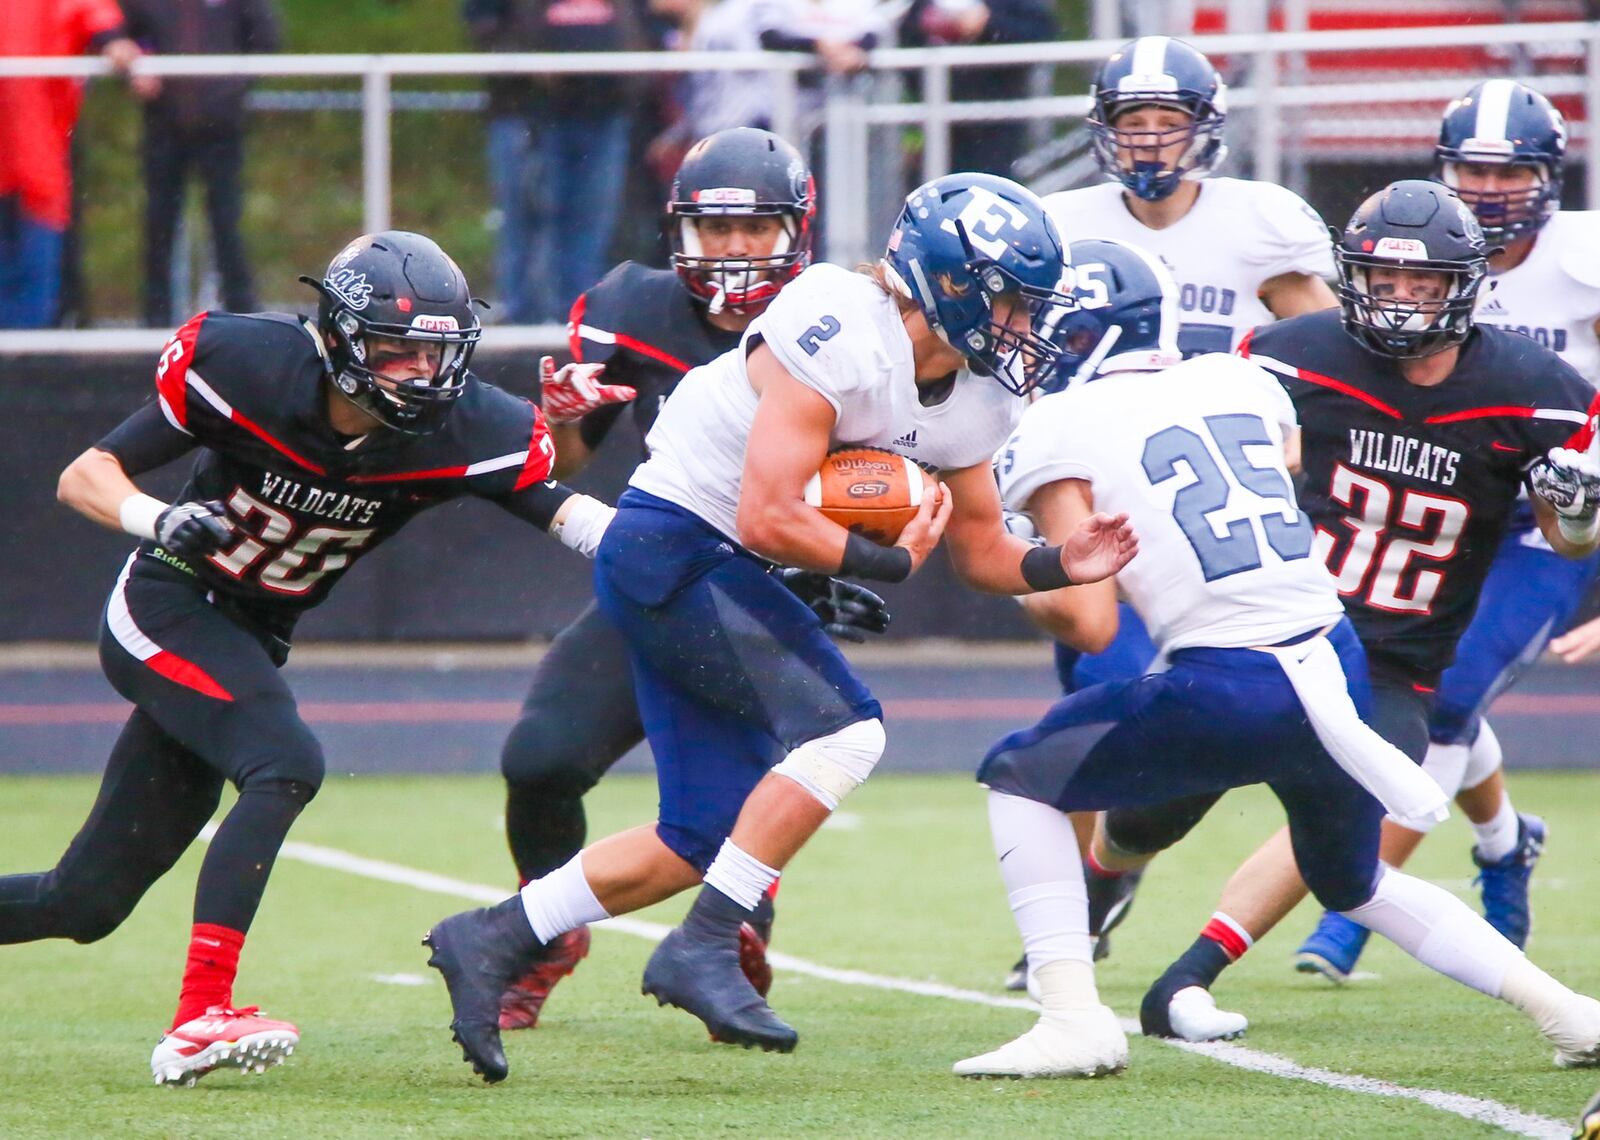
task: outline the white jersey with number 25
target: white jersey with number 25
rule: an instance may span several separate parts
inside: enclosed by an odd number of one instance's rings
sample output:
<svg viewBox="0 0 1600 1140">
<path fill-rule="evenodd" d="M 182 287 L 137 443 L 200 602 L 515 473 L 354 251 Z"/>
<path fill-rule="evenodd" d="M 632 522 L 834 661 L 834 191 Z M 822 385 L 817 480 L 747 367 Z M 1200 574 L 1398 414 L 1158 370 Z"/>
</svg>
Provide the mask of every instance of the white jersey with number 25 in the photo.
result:
<svg viewBox="0 0 1600 1140">
<path fill-rule="evenodd" d="M 1032 404 L 996 463 L 1003 497 L 1012 510 L 1025 510 L 1041 486 L 1075 478 L 1090 482 L 1095 510 L 1129 515 L 1141 549 L 1117 579 L 1162 651 L 1199 646 L 1231 648 L 1274 644 L 1337 619 L 1344 612 L 1332 580 L 1313 550 L 1314 529 L 1297 505 L 1283 457 L 1284 430 L 1297 422 L 1293 406 L 1278 382 L 1257 366 L 1237 357 L 1211 353 L 1158 372 L 1116 372 Z"/>
</svg>

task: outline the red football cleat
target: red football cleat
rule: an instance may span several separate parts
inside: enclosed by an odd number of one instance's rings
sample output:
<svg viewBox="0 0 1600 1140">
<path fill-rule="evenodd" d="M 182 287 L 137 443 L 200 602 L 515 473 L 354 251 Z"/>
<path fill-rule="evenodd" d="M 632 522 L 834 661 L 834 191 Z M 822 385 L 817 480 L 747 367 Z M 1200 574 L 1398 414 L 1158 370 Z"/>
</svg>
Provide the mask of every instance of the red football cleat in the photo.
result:
<svg viewBox="0 0 1600 1140">
<path fill-rule="evenodd" d="M 759 994 L 765 998 L 770 989 L 773 981 L 773 971 L 766 955 L 767 943 L 750 923 L 741 923 L 739 934 L 740 940 L 740 968 L 747 979 Z"/>
<path fill-rule="evenodd" d="M 536 1027 L 542 1008 L 552 989 L 560 979 L 573 973 L 580 961 L 589 954 L 592 934 L 587 926 L 580 926 L 559 936 L 550 943 L 540 961 L 507 988 L 501 998 L 499 1028 L 503 1031 Z"/>
<path fill-rule="evenodd" d="M 298 1030 L 293 1024 L 260 1016 L 256 1006 L 237 1010 L 214 1005 L 202 1015 L 171 1030 L 163 1036 L 152 1054 L 151 1067 L 155 1082 L 160 1085 L 194 1085 L 199 1078 L 217 1068 L 230 1067 L 246 1072 L 264 1072 L 268 1066 L 279 1064 L 293 1052 L 299 1040 Z"/>
</svg>

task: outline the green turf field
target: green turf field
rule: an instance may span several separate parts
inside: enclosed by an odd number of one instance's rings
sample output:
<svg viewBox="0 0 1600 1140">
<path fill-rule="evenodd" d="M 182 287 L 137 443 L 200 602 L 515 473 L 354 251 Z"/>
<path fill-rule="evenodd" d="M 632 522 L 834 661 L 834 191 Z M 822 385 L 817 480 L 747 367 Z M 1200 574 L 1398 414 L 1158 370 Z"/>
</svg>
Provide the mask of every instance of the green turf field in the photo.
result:
<svg viewBox="0 0 1600 1140">
<path fill-rule="evenodd" d="M 474 1079 L 447 1035 L 448 1004 L 416 941 L 431 922 L 467 901 L 284 859 L 250 938 L 236 999 L 298 1022 L 303 1044 L 287 1065 L 259 1077 L 219 1071 L 192 1089 L 155 1088 L 148 1079 L 148 1053 L 170 1016 L 184 952 L 197 856 L 192 852 L 114 936 L 90 948 L 52 942 L 0 950 L 0 1136 L 835 1136 L 1479 1136 L 1497 1129 L 1421 1105 L 1256 1074 L 1136 1038 L 1127 1074 L 1094 1082 L 965 1082 L 947 1075 L 952 1060 L 996 1046 L 1031 1025 L 1031 1013 L 779 973 L 772 1000 L 802 1035 L 795 1055 L 773 1056 L 710 1045 L 697 1021 L 638 996 L 648 941 L 600 930 L 590 960 L 554 993 L 539 1030 L 509 1036 L 512 1078 L 491 1089 Z M 1017 948 L 990 852 L 981 793 L 965 778 L 883 776 L 851 797 L 844 824 L 820 834 L 785 876 L 775 949 L 819 964 L 994 993 Z M 1363 962 L 1378 977 L 1341 991 L 1289 971 L 1288 957 L 1312 917 L 1307 907 L 1223 980 L 1218 996 L 1254 1019 L 1243 1045 L 1307 1065 L 1492 1100 L 1539 1116 L 1571 1120 L 1600 1077 L 1554 1069 L 1548 1049 L 1518 1013 L 1428 973 L 1381 944 Z M 508 883 L 497 781 L 479 778 L 332 778 L 292 838 L 479 884 Z M 1195 835 L 1156 865 L 1100 976 L 1103 995 L 1121 1014 L 1133 1014 L 1144 986 L 1205 922 L 1225 873 L 1277 822 L 1275 804 L 1254 790 L 1229 797 Z M 1534 958 L 1580 989 L 1600 992 L 1600 865 L 1592 839 L 1600 793 L 1591 774 L 1518 776 L 1518 803 L 1549 818 L 1553 838 L 1537 878 Z M 38 869 L 51 863 L 88 807 L 95 787 L 85 780 L 0 779 L 8 809 L 2 870 Z M 590 797 L 596 835 L 652 816 L 653 784 L 618 777 Z M 1419 856 L 1415 869 L 1465 891 L 1467 828 L 1453 820 Z M 682 903 L 640 916 L 670 924 Z"/>
</svg>

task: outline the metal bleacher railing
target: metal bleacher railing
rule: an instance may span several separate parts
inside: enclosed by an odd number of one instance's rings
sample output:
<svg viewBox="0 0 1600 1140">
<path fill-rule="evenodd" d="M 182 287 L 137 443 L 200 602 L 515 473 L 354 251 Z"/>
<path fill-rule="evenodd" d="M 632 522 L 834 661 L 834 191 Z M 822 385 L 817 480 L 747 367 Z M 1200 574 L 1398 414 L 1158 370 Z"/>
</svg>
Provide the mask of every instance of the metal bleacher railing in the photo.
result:
<svg viewBox="0 0 1600 1140">
<path fill-rule="evenodd" d="M 772 79 L 775 129 L 789 138 L 818 136 L 828 192 L 823 196 L 825 259 L 847 265 L 869 258 L 904 189 L 899 146 L 880 145 L 906 128 L 921 129 L 921 176 L 932 177 L 949 172 L 953 124 L 1013 120 L 1044 124 L 1053 138 L 1019 165 L 1018 172 L 1042 192 L 1073 184 L 1089 173 L 1082 162 L 1072 166 L 1073 134 L 1087 107 L 1083 76 L 1120 43 L 1106 39 L 1006 46 L 884 50 L 873 53 L 871 72 L 853 81 L 828 81 L 818 106 L 803 96 L 799 78 L 814 62 L 807 56 L 770 53 L 621 53 L 600 55 L 480 54 L 368 54 L 151 57 L 139 66 L 160 76 L 233 75 L 360 79 L 363 225 L 369 231 L 388 226 L 391 207 L 391 150 L 396 78 L 505 74 L 759 72 Z M 1485 67 L 1501 61 L 1501 74 L 1519 76 L 1566 107 L 1573 120 L 1574 159 L 1590 171 L 1600 171 L 1600 132 L 1588 128 L 1600 119 L 1600 21 L 1367 30 L 1253 33 L 1193 37 L 1194 45 L 1224 64 L 1230 79 L 1230 142 L 1255 177 L 1293 184 L 1303 178 L 1309 148 L 1332 147 L 1342 157 L 1395 156 L 1396 145 L 1419 164 L 1427 154 L 1422 138 L 1437 120 L 1437 109 L 1484 74 L 1465 76 L 1407 67 L 1403 59 L 1463 48 L 1485 48 Z M 951 101 L 951 73 L 960 68 L 1000 66 L 1077 67 L 1054 84 L 1066 92 L 1006 101 Z M 0 354 L 157 350 L 165 330 L 0 331 Z M 107 65 L 97 58 L 0 58 L 0 76 L 103 76 Z M 1321 53 L 1396 53 L 1395 71 L 1381 81 L 1343 79 L 1336 69 L 1307 66 Z M 498 346 L 543 349 L 565 344 L 558 326 L 502 327 L 493 336 Z M 1337 125 L 1337 141 L 1319 140 L 1307 116 Z M 1587 207 L 1600 208 L 1599 176 L 1586 179 Z"/>
</svg>

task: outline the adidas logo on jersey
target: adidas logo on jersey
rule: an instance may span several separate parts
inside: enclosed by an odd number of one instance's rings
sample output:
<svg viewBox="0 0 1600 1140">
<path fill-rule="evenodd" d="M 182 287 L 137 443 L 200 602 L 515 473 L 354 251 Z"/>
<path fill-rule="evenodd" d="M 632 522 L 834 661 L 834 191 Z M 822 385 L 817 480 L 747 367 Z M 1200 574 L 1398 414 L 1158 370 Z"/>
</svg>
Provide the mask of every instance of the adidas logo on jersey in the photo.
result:
<svg viewBox="0 0 1600 1140">
<path fill-rule="evenodd" d="M 891 441 L 891 447 L 915 448 L 917 444 L 917 432 L 915 429 Z"/>
<path fill-rule="evenodd" d="M 1491 297 L 1478 307 L 1477 316 L 1504 315 L 1506 311 L 1504 306 L 1497 297 Z"/>
</svg>

